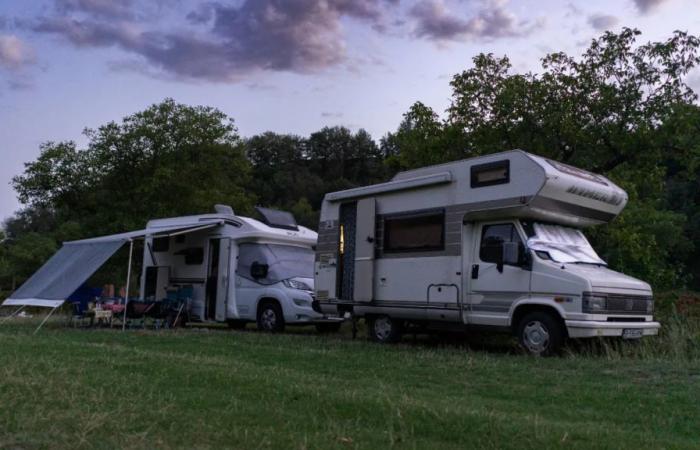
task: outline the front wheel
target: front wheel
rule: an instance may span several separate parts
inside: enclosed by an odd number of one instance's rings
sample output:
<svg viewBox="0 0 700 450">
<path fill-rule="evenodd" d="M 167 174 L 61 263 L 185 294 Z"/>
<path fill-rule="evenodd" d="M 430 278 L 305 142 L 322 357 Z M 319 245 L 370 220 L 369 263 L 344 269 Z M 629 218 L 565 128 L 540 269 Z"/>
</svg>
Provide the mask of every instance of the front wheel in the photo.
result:
<svg viewBox="0 0 700 450">
<path fill-rule="evenodd" d="M 377 316 L 368 318 L 368 330 L 370 339 L 376 342 L 383 343 L 392 343 L 397 342 L 401 339 L 402 329 L 402 322 L 385 315 L 381 316 Z"/>
<path fill-rule="evenodd" d="M 267 302 L 259 307 L 257 318 L 257 325 L 259 330 L 270 332 L 280 332 L 284 331 L 285 325 L 284 318 L 280 306 L 274 302 Z"/>
<path fill-rule="evenodd" d="M 530 354 L 536 356 L 550 356 L 558 353 L 562 346 L 564 341 L 564 330 L 559 320 L 551 314 L 544 312 L 534 312 L 524 316 L 518 325 L 517 334 L 521 347 Z"/>
</svg>

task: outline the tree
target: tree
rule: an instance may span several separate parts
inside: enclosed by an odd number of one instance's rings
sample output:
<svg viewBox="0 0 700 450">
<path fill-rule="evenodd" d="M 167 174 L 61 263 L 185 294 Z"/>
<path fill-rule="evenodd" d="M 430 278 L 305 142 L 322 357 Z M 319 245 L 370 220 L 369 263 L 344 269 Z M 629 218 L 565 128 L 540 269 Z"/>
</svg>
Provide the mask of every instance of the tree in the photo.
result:
<svg viewBox="0 0 700 450">
<path fill-rule="evenodd" d="M 630 205 L 611 226 L 591 230 L 592 238 L 612 265 L 652 281 L 658 287 L 676 286 L 688 278 L 683 269 L 693 254 L 693 239 L 699 235 L 692 219 L 698 213 L 687 205 L 693 205 L 699 190 L 691 184 L 698 172 L 672 173 L 671 167 L 697 167 L 699 127 L 695 93 L 685 83 L 686 74 L 700 62 L 700 38 L 678 31 L 667 41 L 636 45 L 639 30 L 625 28 L 618 34 L 607 32 L 592 42 L 580 59 L 555 52 L 543 58 L 541 73 L 514 74 L 508 57 L 498 58 L 491 54 L 480 54 L 473 59 L 474 66 L 454 76 L 451 82 L 452 99 L 446 120 L 440 120 L 433 110 L 417 102 L 405 116 L 399 129 L 384 139 L 383 146 L 398 168 L 414 167 L 518 148 L 606 175 L 630 192 Z M 684 199 L 685 208 L 671 202 L 666 193 L 666 186 L 675 186 Z M 677 176 L 688 180 L 680 184 L 669 179 Z"/>
<path fill-rule="evenodd" d="M 55 214 L 56 223 L 75 221 L 87 236 L 143 227 L 149 218 L 198 213 L 212 210 L 213 203 L 228 203 L 241 212 L 251 212 L 253 197 L 245 190 L 250 174 L 250 165 L 245 157 L 243 145 L 232 120 L 215 108 L 183 106 L 168 99 L 163 102 L 126 118 L 120 123 L 112 122 L 93 130 L 84 131 L 89 141 L 87 148 L 79 150 L 74 142 L 44 143 L 38 160 L 26 164 L 24 173 L 14 178 L 13 183 L 21 201 L 31 210 L 48 210 Z"/>
</svg>

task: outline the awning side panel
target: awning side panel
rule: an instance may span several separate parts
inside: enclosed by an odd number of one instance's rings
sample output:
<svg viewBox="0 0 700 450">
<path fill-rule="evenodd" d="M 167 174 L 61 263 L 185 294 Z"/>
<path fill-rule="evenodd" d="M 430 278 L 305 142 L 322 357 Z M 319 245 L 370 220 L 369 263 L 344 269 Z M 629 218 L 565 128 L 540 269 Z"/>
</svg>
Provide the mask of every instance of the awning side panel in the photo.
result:
<svg viewBox="0 0 700 450">
<path fill-rule="evenodd" d="M 27 304 L 30 305 L 38 300 L 63 301 L 68 297 L 95 272 L 124 244 L 124 240 L 115 240 L 96 243 L 67 243 L 55 254 L 2 304 L 21 304 L 17 300 L 27 300 Z"/>
</svg>

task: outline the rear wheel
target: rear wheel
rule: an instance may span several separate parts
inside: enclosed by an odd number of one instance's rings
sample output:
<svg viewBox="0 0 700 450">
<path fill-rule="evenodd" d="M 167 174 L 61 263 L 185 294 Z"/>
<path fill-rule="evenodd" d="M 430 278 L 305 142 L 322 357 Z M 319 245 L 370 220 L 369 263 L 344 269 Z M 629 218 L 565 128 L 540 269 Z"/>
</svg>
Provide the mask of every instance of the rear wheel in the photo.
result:
<svg viewBox="0 0 700 450">
<path fill-rule="evenodd" d="M 369 336 L 371 340 L 381 343 L 392 343 L 397 342 L 401 339 L 402 329 L 402 324 L 400 321 L 385 315 L 380 316 L 375 316 L 367 319 Z"/>
<path fill-rule="evenodd" d="M 283 313 L 278 303 L 272 301 L 267 301 L 260 306 L 258 310 L 257 321 L 258 330 L 272 332 L 280 332 L 284 331 L 285 325 Z"/>
<path fill-rule="evenodd" d="M 564 342 L 564 330 L 559 320 L 550 313 L 542 312 L 533 312 L 524 316 L 518 324 L 517 334 L 521 347 L 528 353 L 535 356 L 550 356 L 558 353 Z"/>
</svg>

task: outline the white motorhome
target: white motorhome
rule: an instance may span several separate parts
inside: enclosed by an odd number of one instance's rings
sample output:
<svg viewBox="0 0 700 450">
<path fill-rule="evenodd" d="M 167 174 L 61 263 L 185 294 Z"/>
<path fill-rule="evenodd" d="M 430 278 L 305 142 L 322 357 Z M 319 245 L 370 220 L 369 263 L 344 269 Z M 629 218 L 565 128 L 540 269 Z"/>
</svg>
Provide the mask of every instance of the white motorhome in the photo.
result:
<svg viewBox="0 0 700 450">
<path fill-rule="evenodd" d="M 231 327 L 240 328 L 249 322 L 256 322 L 259 329 L 267 331 L 282 331 L 286 324 L 316 324 L 320 330 L 337 329 L 341 323 L 314 310 L 313 286 L 314 248 L 318 233 L 297 224 L 293 216 L 288 212 L 259 208 L 260 220 L 235 215 L 229 207 L 217 205 L 217 213 L 152 220 L 147 223 L 140 291 L 143 300 L 157 300 L 164 298 L 168 290 L 187 288 L 193 290 L 188 309 L 189 320 L 227 322 Z M 189 226 L 181 233 L 160 233 L 161 228 L 166 230 Z"/>
<path fill-rule="evenodd" d="M 605 336 L 638 337 L 657 334 L 660 324 L 653 320 L 653 298 L 649 284 L 609 269 L 584 236 L 582 228 L 609 222 L 619 214 L 627 203 L 627 194 L 606 177 L 518 150 L 401 172 L 389 182 L 326 194 L 322 205 L 315 267 L 316 293 L 322 311 L 365 317 L 371 339 L 382 342 L 397 341 L 407 326 L 429 329 L 464 329 L 472 325 L 514 331 L 523 347 L 532 354 L 552 354 L 566 339 Z"/>
</svg>

